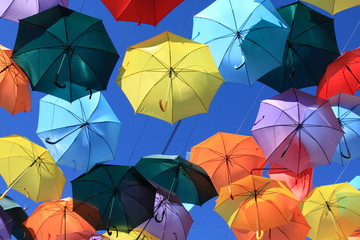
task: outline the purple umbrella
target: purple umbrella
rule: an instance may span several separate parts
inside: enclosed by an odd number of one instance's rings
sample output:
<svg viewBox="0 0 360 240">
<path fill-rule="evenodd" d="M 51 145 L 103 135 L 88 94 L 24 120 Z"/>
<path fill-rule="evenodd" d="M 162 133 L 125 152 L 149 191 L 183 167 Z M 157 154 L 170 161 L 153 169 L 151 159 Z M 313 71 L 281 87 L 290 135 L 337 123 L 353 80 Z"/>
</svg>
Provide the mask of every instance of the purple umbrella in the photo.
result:
<svg viewBox="0 0 360 240">
<path fill-rule="evenodd" d="M 289 89 L 281 94 L 261 102 L 260 108 L 254 125 L 251 131 L 266 157 L 268 161 L 275 163 L 293 171 L 299 173 L 306 169 L 316 166 L 330 163 L 337 145 L 344 134 L 338 121 L 334 114 L 328 101 L 303 92 L 296 89 Z"/>
<path fill-rule="evenodd" d="M 8 214 L 1 208 L 0 209 L 0 240 L 9 239 L 11 239 L 11 233 L 13 226 L 14 223 Z"/>
<path fill-rule="evenodd" d="M 1 0 L 0 7 L 0 17 L 6 19 L 17 22 L 21 19 L 38 13 L 47 9 L 55 6 L 58 4 L 67 8 L 68 4 L 68 0 Z"/>
</svg>

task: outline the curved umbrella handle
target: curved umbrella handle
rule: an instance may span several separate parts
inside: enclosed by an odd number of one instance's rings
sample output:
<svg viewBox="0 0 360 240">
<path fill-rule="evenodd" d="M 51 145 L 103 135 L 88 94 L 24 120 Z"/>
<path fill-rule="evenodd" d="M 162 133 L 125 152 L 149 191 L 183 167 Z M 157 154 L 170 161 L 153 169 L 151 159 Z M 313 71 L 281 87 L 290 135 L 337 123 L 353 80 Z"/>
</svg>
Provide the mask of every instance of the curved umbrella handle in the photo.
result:
<svg viewBox="0 0 360 240">
<path fill-rule="evenodd" d="M 62 138 L 59 139 L 55 141 L 50 141 L 50 139 L 48 136 L 45 140 L 46 143 L 54 145 L 55 144 L 56 144 L 62 140 Z"/>
<path fill-rule="evenodd" d="M 58 82 L 59 73 L 56 73 L 56 75 L 54 79 L 54 82 L 57 87 L 61 88 L 65 88 L 66 86 L 66 84 L 62 85 Z"/>
<path fill-rule="evenodd" d="M 168 101 L 165 101 L 165 103 L 163 106 L 163 101 L 161 98 L 159 101 L 159 106 L 162 112 L 166 112 L 167 108 Z"/>
<path fill-rule="evenodd" d="M 263 230 L 260 231 L 260 235 L 259 232 L 259 230 L 256 230 L 256 239 L 259 240 L 263 238 L 264 232 Z"/>
<path fill-rule="evenodd" d="M 234 68 L 236 70 L 240 69 L 245 63 L 245 61 L 244 61 L 239 65 L 235 65 Z"/>
<path fill-rule="evenodd" d="M 350 159 L 351 157 L 351 155 L 349 147 L 346 140 L 345 136 L 341 137 L 344 139 L 344 143 L 346 148 L 347 155 L 345 155 L 341 149 L 341 145 L 339 143 L 340 148 L 340 152 L 341 156 L 347 159 Z"/>
<path fill-rule="evenodd" d="M 163 210 L 162 214 L 160 219 L 158 219 L 158 214 L 156 213 L 154 217 L 155 221 L 159 223 L 161 223 L 163 221 L 165 213 L 165 210 Z"/>
<path fill-rule="evenodd" d="M 91 99 L 93 93 L 91 88 L 86 88 L 86 91 L 89 91 L 90 93 L 89 99 Z"/>
</svg>

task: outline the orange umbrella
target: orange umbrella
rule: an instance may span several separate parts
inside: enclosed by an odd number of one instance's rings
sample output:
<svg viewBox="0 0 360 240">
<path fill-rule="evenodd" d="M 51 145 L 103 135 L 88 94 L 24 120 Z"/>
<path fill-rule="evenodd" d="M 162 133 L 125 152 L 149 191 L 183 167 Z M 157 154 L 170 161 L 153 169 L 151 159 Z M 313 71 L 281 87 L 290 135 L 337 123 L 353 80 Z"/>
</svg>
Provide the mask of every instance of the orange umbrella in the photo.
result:
<svg viewBox="0 0 360 240">
<path fill-rule="evenodd" d="M 79 215 L 73 211 L 73 198 L 66 198 L 56 201 L 48 201 L 43 203 L 38 206 L 30 216 L 24 223 L 24 224 L 29 230 L 34 239 L 39 240 L 56 240 L 58 234 L 59 235 L 74 232 L 79 232 L 88 230 L 95 232 L 95 229 Z"/>
<path fill-rule="evenodd" d="M 0 46 L 0 106 L 7 110 L 13 115 L 17 113 L 22 112 L 29 111 L 31 108 L 31 98 L 29 85 L 29 81 L 27 77 L 10 57 L 13 51 L 1 45 Z"/>
<path fill-rule="evenodd" d="M 264 230 L 265 230 L 289 223 L 295 209 L 298 205 L 298 201 L 291 191 L 280 181 L 252 175 L 250 175 L 229 185 L 231 190 L 231 191 L 226 187 L 221 188 L 219 197 L 216 201 L 216 205 L 214 209 L 228 224 L 232 229 L 243 229 L 255 231 L 257 239 L 261 239 Z"/>
<path fill-rule="evenodd" d="M 278 227 L 267 230 L 264 234 L 262 240 L 290 240 L 288 239 L 295 240 L 302 240 L 306 239 L 306 237 L 310 229 L 310 227 L 301 212 L 299 208 L 297 207 L 294 212 L 292 217 L 289 223 Z M 233 231 L 237 239 L 246 240 L 256 240 L 256 232 L 252 231 L 233 229 Z"/>
<path fill-rule="evenodd" d="M 249 175 L 253 169 L 261 169 L 266 165 L 266 161 L 260 148 L 253 137 L 220 132 L 191 148 L 190 161 L 201 166 L 209 175 L 218 193 L 221 187 L 228 186 L 233 182 Z M 256 175 L 262 176 L 262 171 L 255 171 Z"/>
</svg>

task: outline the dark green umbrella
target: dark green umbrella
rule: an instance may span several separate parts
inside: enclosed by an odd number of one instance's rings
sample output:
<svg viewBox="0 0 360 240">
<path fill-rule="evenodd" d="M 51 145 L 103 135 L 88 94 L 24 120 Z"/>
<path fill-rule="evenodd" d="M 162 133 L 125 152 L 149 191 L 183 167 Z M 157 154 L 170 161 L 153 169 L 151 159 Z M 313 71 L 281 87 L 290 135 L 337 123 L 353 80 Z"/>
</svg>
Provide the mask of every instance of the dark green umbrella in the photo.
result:
<svg viewBox="0 0 360 240">
<path fill-rule="evenodd" d="M 175 192 L 179 198 L 184 203 L 188 203 L 201 205 L 210 199 L 218 195 L 213 185 L 209 176 L 203 168 L 182 158 L 182 157 L 175 155 L 152 155 L 141 158 L 139 162 L 135 166 L 138 171 L 148 179 L 167 189 L 171 192 Z"/>
<path fill-rule="evenodd" d="M 278 11 L 281 16 L 290 27 L 290 31 L 282 65 L 263 76 L 258 80 L 261 82 L 280 92 L 283 92 L 291 88 L 296 88 L 298 89 L 317 85 L 325 71 L 328 64 L 335 60 L 339 55 L 337 43 L 334 31 L 334 25 L 333 20 L 298 2 L 279 8 Z M 257 32 L 249 33 L 249 37 Z"/>
<path fill-rule="evenodd" d="M 125 232 L 129 232 L 133 229 L 153 216 L 155 196 L 157 189 L 137 171 L 134 167 L 114 165 L 105 165 L 99 164 L 86 174 L 80 176 L 72 181 L 72 186 L 74 206 L 74 210 L 87 221 L 97 230 L 112 230 Z M 94 211 L 89 211 L 89 207 L 97 209 L 99 214 L 94 214 Z"/>
<path fill-rule="evenodd" d="M 57 5 L 57 6 L 24 19 L 20 20 L 18 33 L 12 57 L 29 78 L 33 90 L 44 92 L 69 101 L 73 101 L 79 98 L 90 94 L 92 90 L 102 90 L 106 89 L 109 78 L 117 61 L 119 56 L 100 19 L 94 18 Z"/>
</svg>

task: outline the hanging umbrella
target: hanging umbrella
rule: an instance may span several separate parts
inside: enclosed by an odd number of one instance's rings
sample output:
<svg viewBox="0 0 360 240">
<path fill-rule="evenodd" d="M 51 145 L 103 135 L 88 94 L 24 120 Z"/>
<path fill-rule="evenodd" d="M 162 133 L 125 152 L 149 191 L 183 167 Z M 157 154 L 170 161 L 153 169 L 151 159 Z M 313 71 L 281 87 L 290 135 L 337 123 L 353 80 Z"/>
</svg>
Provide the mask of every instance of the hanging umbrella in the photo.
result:
<svg viewBox="0 0 360 240">
<path fill-rule="evenodd" d="M 11 234 L 14 223 L 10 216 L 2 209 L 0 207 L 0 239 L 3 240 L 7 239 L 11 239 Z"/>
<path fill-rule="evenodd" d="M 314 240 L 327 239 L 334 239 L 347 240 L 347 237 L 351 235 L 359 226 L 360 216 L 360 210 L 358 206 L 360 199 L 360 192 L 348 183 L 339 183 L 341 184 L 336 184 L 318 187 L 314 188 L 307 198 L 302 203 L 300 207 L 304 216 L 311 227 L 308 237 Z"/>
<path fill-rule="evenodd" d="M 227 187 L 223 187 L 220 191 L 219 197 L 216 201 L 216 205 L 214 209 L 227 223 L 232 229 L 241 229 L 255 231 L 258 239 L 262 239 L 263 231 L 289 223 L 294 211 L 298 204 L 296 198 L 292 193 L 282 182 L 258 176 L 251 175 L 230 184 L 230 192 Z"/>
<path fill-rule="evenodd" d="M 12 189 L 16 190 L 35 201 L 35 202 L 60 199 L 64 185 L 66 180 L 60 168 L 59 168 L 51 157 L 49 152 L 45 149 L 24 137 L 17 135 L 13 135 L 0 138 L 0 174 L 3 178 L 8 186 L 8 188 L 0 198 L 1 200 L 11 188 Z"/>
<path fill-rule="evenodd" d="M 215 61 L 225 81 L 236 82 L 250 85 L 260 77 L 275 68 L 281 65 L 286 41 L 289 30 L 286 24 L 281 18 L 272 4 L 270 0 L 262 0 L 258 1 L 252 0 L 217 0 L 194 17 L 193 30 L 192 36 L 193 40 L 209 45 Z"/>
<path fill-rule="evenodd" d="M 259 81 L 280 92 L 283 92 L 291 88 L 295 88 L 299 89 L 311 86 L 317 86 L 323 75 L 327 66 L 339 56 L 339 52 L 335 35 L 333 19 L 329 18 L 306 6 L 301 3 L 297 2 L 296 3 L 279 8 L 278 11 L 281 16 L 290 27 L 290 33 L 288 38 L 284 55 L 283 64 L 279 67 L 271 71 L 259 79 Z"/>
<path fill-rule="evenodd" d="M 190 40 L 168 32 L 165 32 L 150 39 L 127 48 L 122 67 L 116 81 L 121 88 L 131 104 L 135 112 L 141 113 L 155 117 L 171 123 L 175 122 L 186 117 L 201 113 L 207 112 L 212 99 L 223 81 L 213 60 L 208 46 Z"/>
<path fill-rule="evenodd" d="M 95 164 L 114 159 L 121 124 L 104 97 L 98 92 L 92 95 L 91 99 L 87 96 L 70 103 L 64 100 L 48 95 L 40 100 L 40 106 L 39 121 L 37 131 L 38 135 L 52 155 L 54 159 L 58 164 L 66 166 L 85 172 L 89 171 Z"/>
<path fill-rule="evenodd" d="M 360 240 L 360 228 L 359 228 L 353 232 L 350 236 L 349 238 L 348 236 L 348 240 Z"/>
<path fill-rule="evenodd" d="M 357 189 L 360 190 L 360 176 L 357 176 L 353 178 L 349 183 L 351 185 Z"/>
<path fill-rule="evenodd" d="M 360 48 L 359 48 L 346 52 L 333 62 L 329 64 L 326 71 L 321 80 L 317 89 L 317 96 L 326 99 L 336 95 L 341 92 L 354 95 L 356 91 L 360 89 Z"/>
<path fill-rule="evenodd" d="M 33 90 L 47 93 L 71 102 L 92 92 L 92 89 L 97 90 L 102 90 L 106 89 L 109 78 L 117 61 L 119 56 L 106 31 L 101 20 L 85 15 L 57 5 L 54 7 L 35 15 L 21 20 L 12 58 L 28 76 Z"/>
<path fill-rule="evenodd" d="M 333 15 L 341 11 L 360 5 L 360 2 L 357 0 L 330 0 L 326 1 L 318 0 L 303 0 L 301 1 L 309 3 L 326 11 Z"/>
<path fill-rule="evenodd" d="M 331 108 L 330 104 L 327 100 L 321 99 L 296 89 L 290 89 L 285 92 L 268 99 L 261 102 L 259 111 L 253 127 L 251 131 L 262 150 L 268 161 L 275 163 L 291 170 L 296 173 L 300 173 L 306 169 L 316 166 L 330 163 L 332 157 L 336 147 L 343 135 L 343 132 Z"/>
<path fill-rule="evenodd" d="M 88 240 L 92 238 L 96 237 L 100 240 L 110 240 L 112 239 L 108 237 L 89 230 L 85 230 L 85 231 L 78 232 L 74 232 L 58 235 L 57 234 L 56 240 Z"/>
<path fill-rule="evenodd" d="M 208 175 L 203 168 L 184 159 L 177 155 L 152 155 L 141 158 L 135 166 L 138 171 L 146 178 L 167 189 L 171 192 L 175 192 L 179 198 L 183 203 L 189 203 L 201 205 L 210 199 L 218 195 Z"/>
<path fill-rule="evenodd" d="M 124 21 L 137 22 L 140 26 L 140 23 L 144 23 L 149 24 L 155 26 L 170 12 L 184 0 L 170 0 L 172 1 L 162 0 L 147 1 L 137 0 L 100 0 L 106 6 L 113 16 L 116 21 Z"/>
<path fill-rule="evenodd" d="M 109 230 L 129 232 L 140 224 L 152 217 L 153 213 L 156 190 L 156 188 L 147 181 L 134 167 L 114 165 L 105 165 L 99 164 L 86 174 L 80 176 L 72 181 L 72 186 L 74 202 L 74 210 L 86 219 L 97 230 Z M 88 206 L 97 208 L 101 216 L 101 219 L 96 218 L 91 214 L 88 213 Z"/>
<path fill-rule="evenodd" d="M 360 157 L 360 150 L 358 145 L 360 138 L 360 97 L 358 96 L 349 95 L 345 93 L 340 93 L 328 99 L 331 105 L 332 105 L 332 109 L 340 124 L 344 133 L 336 149 L 333 157 L 331 162 L 336 162 L 345 165 L 351 161 Z"/>
<path fill-rule="evenodd" d="M 58 4 L 67 8 L 68 4 L 68 0 L 2 0 L 0 6 L 0 18 L 2 18 L 17 22 L 21 19 L 25 18 L 38 13 L 47 9 L 55 6 Z"/>
<path fill-rule="evenodd" d="M 209 175 L 218 193 L 221 187 L 228 186 L 233 182 L 251 174 L 253 169 L 260 169 L 265 167 L 266 163 L 264 156 L 260 148 L 255 141 L 253 137 L 220 132 L 192 147 L 190 157 L 190 162 L 197 164 L 203 168 Z M 262 171 L 254 171 L 253 173 L 260 176 L 262 175 Z"/>
<path fill-rule="evenodd" d="M 31 100 L 29 83 L 28 79 L 25 74 L 21 71 L 11 58 L 12 52 L 11 50 L 1 45 L 0 46 L 0 106 L 5 109 L 13 115 L 20 112 L 30 111 L 31 107 Z"/>
<path fill-rule="evenodd" d="M 145 233 L 147 231 L 143 231 L 143 233 L 140 237 L 139 235 L 142 230 L 143 229 L 135 229 L 130 232 L 131 233 L 117 232 L 116 233 L 112 232 L 111 231 L 109 235 L 107 232 L 103 234 L 104 236 L 109 237 L 113 240 L 160 240 L 160 239 L 156 237 L 151 235 L 150 233 L 146 233 L 146 236 Z M 146 237 L 149 236 L 151 237 Z"/>
</svg>

